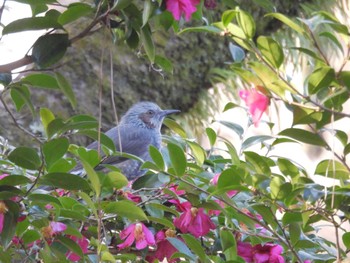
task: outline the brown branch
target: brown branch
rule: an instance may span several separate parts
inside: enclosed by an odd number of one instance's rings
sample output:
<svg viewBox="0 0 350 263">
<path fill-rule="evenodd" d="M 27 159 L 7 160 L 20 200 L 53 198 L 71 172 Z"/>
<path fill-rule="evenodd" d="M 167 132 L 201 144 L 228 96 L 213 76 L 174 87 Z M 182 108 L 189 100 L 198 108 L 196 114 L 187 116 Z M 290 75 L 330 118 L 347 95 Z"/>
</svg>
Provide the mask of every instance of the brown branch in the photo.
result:
<svg viewBox="0 0 350 263">
<path fill-rule="evenodd" d="M 32 56 L 29 56 L 27 55 L 22 58 L 18 60 L 7 64 L 1 65 L 0 66 L 0 73 L 9 73 L 13 70 L 30 64 L 33 63 L 33 59 Z"/>
</svg>

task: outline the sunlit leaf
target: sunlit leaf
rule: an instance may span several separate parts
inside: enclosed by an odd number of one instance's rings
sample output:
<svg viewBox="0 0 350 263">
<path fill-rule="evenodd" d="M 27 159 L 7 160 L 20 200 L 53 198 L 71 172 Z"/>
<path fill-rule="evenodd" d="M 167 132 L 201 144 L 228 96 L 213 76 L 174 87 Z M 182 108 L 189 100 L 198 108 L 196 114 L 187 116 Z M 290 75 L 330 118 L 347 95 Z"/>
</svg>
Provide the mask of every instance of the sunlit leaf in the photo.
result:
<svg viewBox="0 0 350 263">
<path fill-rule="evenodd" d="M 278 69 L 282 64 L 284 60 L 284 54 L 282 49 L 279 43 L 270 37 L 260 36 L 257 40 L 257 44 L 260 51 L 265 59 L 274 67 Z"/>
<path fill-rule="evenodd" d="M 273 17 L 279 20 L 291 28 L 299 33 L 303 33 L 306 31 L 303 28 L 286 16 L 280 13 L 271 13 L 264 15 L 268 17 Z"/>
</svg>

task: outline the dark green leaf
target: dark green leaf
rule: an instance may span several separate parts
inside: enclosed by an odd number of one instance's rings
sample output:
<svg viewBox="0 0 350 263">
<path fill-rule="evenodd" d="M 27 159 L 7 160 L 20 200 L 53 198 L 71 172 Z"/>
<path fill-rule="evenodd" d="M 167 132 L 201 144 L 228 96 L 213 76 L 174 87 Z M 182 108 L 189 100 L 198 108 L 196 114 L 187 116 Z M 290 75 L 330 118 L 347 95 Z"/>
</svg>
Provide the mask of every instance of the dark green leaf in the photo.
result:
<svg viewBox="0 0 350 263">
<path fill-rule="evenodd" d="M 270 37 L 260 36 L 257 40 L 257 44 L 260 51 L 265 59 L 274 67 L 278 69 L 282 64 L 284 60 L 284 56 L 283 51 L 279 43 Z"/>
<path fill-rule="evenodd" d="M 167 228 L 173 229 L 174 227 L 173 223 L 169 220 L 165 218 L 154 217 L 148 216 L 148 218 L 151 222 L 163 225 L 164 226 Z"/>
<path fill-rule="evenodd" d="M 155 46 L 152 37 L 152 35 L 148 26 L 146 26 L 141 29 L 141 35 L 140 33 L 141 40 L 143 44 L 145 51 L 149 60 L 153 63 L 155 60 Z"/>
<path fill-rule="evenodd" d="M 327 32 L 323 32 L 319 34 L 320 36 L 325 37 L 331 40 L 335 45 L 341 52 L 345 52 L 343 51 L 343 47 L 342 44 L 341 44 L 336 36 L 330 32 L 326 31 Z"/>
<path fill-rule="evenodd" d="M 23 234 L 22 239 L 24 243 L 25 244 L 29 244 L 34 242 L 40 239 L 41 237 L 41 235 L 35 230 L 29 230 L 31 229 L 28 230 Z"/>
<path fill-rule="evenodd" d="M 11 90 L 11 97 L 16 107 L 16 111 L 20 111 L 24 105 L 28 105 L 29 108 L 33 116 L 34 115 L 35 115 L 34 107 L 31 100 L 30 96 L 30 92 L 28 88 L 26 86 L 22 85 L 23 86 L 16 87 L 12 87 Z"/>
<path fill-rule="evenodd" d="M 83 178 L 82 178 L 77 175 L 66 173 L 48 173 L 40 178 L 39 183 L 41 184 L 50 186 L 58 188 L 62 188 L 66 190 L 81 190 L 86 191 L 91 190 L 89 183 Z"/>
<path fill-rule="evenodd" d="M 67 49 L 70 44 L 70 42 L 68 38 L 68 34 L 61 34 L 55 33 L 53 34 L 45 35 L 38 38 L 38 40 L 34 43 L 33 48 L 32 54 L 33 60 L 40 68 L 45 68 L 59 61 L 64 55 Z"/>
<path fill-rule="evenodd" d="M 24 147 L 18 147 L 12 151 L 8 157 L 9 160 L 19 166 L 30 170 L 37 170 L 41 166 L 41 162 L 40 158 L 37 153 L 37 152 L 34 148 Z"/>
<path fill-rule="evenodd" d="M 157 166 L 159 170 L 163 171 L 165 168 L 165 163 L 163 157 L 161 153 L 157 148 L 152 145 L 150 145 L 149 150 L 150 155 L 152 159 Z"/>
<path fill-rule="evenodd" d="M 295 128 L 288 128 L 279 133 L 280 136 L 285 136 L 296 140 L 305 143 L 320 146 L 324 146 L 326 145 L 324 141 L 319 135 L 306 130 Z"/>
<path fill-rule="evenodd" d="M 157 55 L 155 57 L 155 64 L 156 64 L 163 70 L 168 73 L 173 74 L 173 64 L 170 60 L 165 57 Z"/>
<path fill-rule="evenodd" d="M 28 184 L 32 181 L 27 177 L 22 175 L 10 175 L 5 177 L 0 180 L 0 185 L 7 185 L 14 186 Z"/>
<path fill-rule="evenodd" d="M 142 26 L 145 26 L 148 22 L 148 21 L 151 16 L 153 12 L 153 4 L 152 2 L 154 1 L 149 0 L 145 0 L 144 3 L 144 7 L 142 15 L 142 19 L 143 23 Z"/>
<path fill-rule="evenodd" d="M 2 32 L 2 35 L 24 31 L 35 30 L 49 29 L 51 28 L 58 29 L 62 29 L 62 26 L 54 19 L 50 17 L 44 16 L 46 17 L 34 17 L 18 19 L 5 26 Z"/>
<path fill-rule="evenodd" d="M 349 249 L 350 247 L 350 232 L 347 232 L 343 234 L 342 238 L 343 242 L 347 249 Z"/>
<path fill-rule="evenodd" d="M 321 89 L 329 87 L 329 86 L 335 79 L 335 72 L 333 68 L 327 67 L 320 67 L 311 73 L 308 79 L 308 90 L 310 94 L 314 94 L 321 90 Z"/>
<path fill-rule="evenodd" d="M 99 131 L 89 130 L 82 130 L 77 133 L 78 134 L 80 134 L 85 135 L 95 140 L 96 141 L 100 140 L 100 143 L 108 148 L 114 152 L 116 151 L 115 145 L 111 138 L 102 133 L 97 132 Z"/>
<path fill-rule="evenodd" d="M 65 209 L 59 209 L 60 217 L 71 219 L 82 221 L 84 221 L 86 220 L 86 216 L 80 211 L 76 211 Z"/>
<path fill-rule="evenodd" d="M 67 151 L 69 146 L 69 142 L 67 138 L 59 138 L 48 141 L 43 145 L 43 152 L 45 159 L 45 161 L 49 169 L 56 161 L 57 161 L 62 158 Z"/>
<path fill-rule="evenodd" d="M 185 154 L 183 149 L 179 146 L 175 144 L 171 143 L 169 143 L 168 146 L 168 148 L 170 159 L 172 166 L 174 169 L 177 176 L 181 176 L 185 173 L 187 165 L 187 162 Z"/>
<path fill-rule="evenodd" d="M 37 202 L 45 204 L 52 203 L 56 204 L 60 206 L 61 206 L 61 204 L 59 200 L 55 197 L 48 194 L 30 194 L 27 199 L 33 202 Z"/>
<path fill-rule="evenodd" d="M 300 240 L 301 228 L 299 223 L 297 223 L 293 222 L 295 223 L 291 223 L 289 227 L 289 231 L 291 243 L 293 246 Z"/>
<path fill-rule="evenodd" d="M 67 248 L 74 253 L 81 257 L 83 257 L 83 252 L 80 246 L 73 240 L 67 237 L 61 235 L 57 235 L 56 238 L 60 243 L 61 243 Z"/>
<path fill-rule="evenodd" d="M 341 81 L 341 84 L 345 86 L 349 92 L 350 88 L 350 71 L 343 71 L 339 73 L 339 77 Z"/>
<path fill-rule="evenodd" d="M 268 224 L 269 224 L 274 228 L 272 229 L 277 229 L 278 226 L 276 222 L 275 216 L 272 212 L 270 208 L 262 204 L 255 204 L 251 206 L 258 214 L 262 216 L 263 220 Z"/>
<path fill-rule="evenodd" d="M 104 209 L 105 213 L 116 214 L 116 215 L 121 217 L 125 217 L 128 219 L 133 221 L 138 220 L 144 220 L 148 221 L 148 219 L 143 210 L 139 207 L 133 202 L 125 200 L 121 201 L 115 202 L 110 202 Z"/>
<path fill-rule="evenodd" d="M 192 234 L 182 234 L 181 236 L 187 245 L 199 258 L 201 262 L 205 262 L 207 258 L 208 259 L 206 254 L 199 240 L 195 238 Z"/>
<path fill-rule="evenodd" d="M 61 90 L 65 95 L 68 99 L 72 107 L 75 108 L 77 103 L 75 95 L 72 88 L 70 84 L 63 75 L 57 72 L 56 74 L 56 78 L 58 85 Z"/>
<path fill-rule="evenodd" d="M 299 212 L 287 212 L 283 215 L 282 222 L 284 225 L 288 225 L 294 223 L 301 223 L 302 221 L 302 214 Z"/>
<path fill-rule="evenodd" d="M 221 229 L 220 232 L 220 239 L 222 250 L 224 254 L 227 261 L 234 260 L 236 259 L 237 255 L 236 240 L 232 232 L 232 231 Z"/>
</svg>

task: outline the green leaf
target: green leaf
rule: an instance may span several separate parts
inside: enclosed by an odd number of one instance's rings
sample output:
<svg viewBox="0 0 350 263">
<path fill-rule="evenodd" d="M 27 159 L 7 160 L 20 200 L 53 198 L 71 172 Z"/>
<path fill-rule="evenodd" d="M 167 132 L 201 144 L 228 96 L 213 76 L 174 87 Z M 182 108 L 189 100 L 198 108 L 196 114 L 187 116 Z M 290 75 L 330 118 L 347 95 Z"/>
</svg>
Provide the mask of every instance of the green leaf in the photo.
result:
<svg viewBox="0 0 350 263">
<path fill-rule="evenodd" d="M 40 111 L 40 115 L 41 121 L 43 125 L 46 134 L 49 138 L 47 129 L 50 122 L 52 122 L 55 118 L 54 114 L 47 108 L 41 108 Z"/>
<path fill-rule="evenodd" d="M 8 157 L 9 160 L 19 166 L 30 170 L 38 170 L 41 165 L 41 160 L 37 153 L 37 152 L 34 148 L 24 147 L 18 147 L 11 152 Z"/>
<path fill-rule="evenodd" d="M 155 59 L 155 46 L 152 37 L 152 35 L 148 26 L 144 26 L 141 30 L 141 32 L 140 37 L 144 47 L 146 53 L 149 60 L 153 63 L 154 63 Z"/>
<path fill-rule="evenodd" d="M 150 145 L 149 150 L 150 155 L 152 159 L 157 166 L 159 170 L 164 171 L 165 167 L 165 163 L 163 157 L 161 153 L 157 148 L 152 145 Z"/>
<path fill-rule="evenodd" d="M 153 6 L 152 2 L 154 1 L 149 0 L 145 0 L 144 2 L 144 6 L 142 16 L 142 20 L 143 22 L 142 27 L 146 25 L 153 12 Z"/>
<path fill-rule="evenodd" d="M 191 32 L 199 32 L 216 33 L 218 34 L 222 32 L 222 30 L 217 28 L 218 27 L 212 26 L 199 26 L 197 27 L 187 27 L 179 32 L 178 34 L 180 35 L 181 34 Z"/>
<path fill-rule="evenodd" d="M 95 205 L 91 199 L 89 195 L 83 192 L 79 192 L 78 195 L 83 199 L 86 204 L 91 210 L 97 219 L 98 215 L 97 210 L 95 206 Z"/>
<path fill-rule="evenodd" d="M 28 230 L 23 234 L 22 239 L 24 243 L 25 244 L 29 244 L 34 242 L 40 239 L 41 237 L 41 235 L 36 230 L 32 230 L 30 229 Z"/>
<path fill-rule="evenodd" d="M 22 85 L 18 87 L 12 87 L 11 90 L 11 97 L 16 107 L 16 111 L 20 111 L 24 105 L 27 105 L 29 108 L 33 116 L 35 115 L 34 107 L 31 100 L 30 96 L 30 92 L 28 88 L 26 86 Z"/>
<path fill-rule="evenodd" d="M 70 43 L 68 36 L 68 34 L 63 34 L 53 33 L 55 34 L 50 34 L 39 37 L 37 41 L 34 43 L 32 53 L 33 61 L 37 64 L 39 68 L 46 68 L 51 65 L 59 61 L 64 55 Z"/>
<path fill-rule="evenodd" d="M 183 254 L 189 259 L 196 261 L 196 257 L 190 250 L 186 245 L 186 244 L 179 239 L 177 238 L 168 237 L 167 240 L 179 251 Z"/>
<path fill-rule="evenodd" d="M 279 133 L 280 136 L 285 136 L 296 140 L 301 142 L 313 145 L 320 146 L 324 147 L 326 144 L 322 138 L 319 135 L 306 130 L 295 128 L 288 128 Z"/>
<path fill-rule="evenodd" d="M 335 72 L 333 68 L 327 67 L 320 67 L 311 73 L 308 79 L 308 90 L 310 94 L 314 94 L 321 90 L 321 89 L 329 87 L 331 83 L 335 80 Z"/>
<path fill-rule="evenodd" d="M 232 122 L 226 121 L 216 120 L 216 122 L 220 123 L 234 131 L 238 136 L 239 134 L 239 137 L 243 137 L 242 136 L 244 132 L 244 129 L 238 124 Z"/>
<path fill-rule="evenodd" d="M 148 221 L 148 219 L 144 211 L 133 202 L 125 200 L 121 201 L 115 202 L 110 202 L 104 209 L 105 213 L 114 214 L 121 217 L 125 217 L 131 221 L 135 221 L 140 220 L 140 221 L 144 220 Z"/>
<path fill-rule="evenodd" d="M 222 250 L 225 256 L 226 261 L 235 260 L 237 256 L 237 254 L 236 240 L 231 230 L 230 231 L 225 229 L 220 229 L 220 239 Z"/>
<path fill-rule="evenodd" d="M 85 135 L 95 140 L 96 141 L 100 140 L 101 145 L 103 145 L 110 149 L 111 151 L 115 152 L 116 150 L 115 145 L 112 139 L 104 134 L 105 133 L 99 133 L 98 131 L 92 130 L 82 130 L 76 133 L 78 134 Z"/>
<path fill-rule="evenodd" d="M 71 251 L 81 257 L 83 257 L 83 252 L 80 246 L 73 240 L 67 237 L 61 235 L 57 235 L 55 238 L 62 244 Z"/>
<path fill-rule="evenodd" d="M 282 221 L 283 225 L 288 225 L 294 223 L 301 223 L 302 221 L 302 213 L 298 212 L 288 212 L 290 211 L 286 212 L 285 213 L 282 218 Z"/>
<path fill-rule="evenodd" d="M 67 151 L 69 146 L 69 142 L 67 138 L 59 138 L 49 141 L 45 142 L 43 146 L 43 152 L 45 159 L 45 161 L 49 169 L 56 161 L 57 161 L 62 158 Z"/>
<path fill-rule="evenodd" d="M 39 203 L 46 204 L 51 203 L 55 204 L 59 206 L 61 206 L 61 204 L 59 200 L 55 197 L 48 194 L 30 194 L 27 199 L 35 203 Z"/>
<path fill-rule="evenodd" d="M 272 173 L 268 164 L 264 158 L 258 154 L 254 152 L 244 152 L 245 158 L 247 162 L 248 163 L 253 166 L 258 174 L 260 174 L 268 176 Z"/>
<path fill-rule="evenodd" d="M 349 92 L 350 88 L 350 71 L 343 71 L 339 73 L 339 78 L 341 81 L 341 85 L 344 85 L 346 87 Z"/>
<path fill-rule="evenodd" d="M 204 149 L 197 143 L 187 140 L 187 143 L 190 147 L 192 154 L 195 158 L 198 165 L 202 166 L 206 158 L 206 153 Z"/>
<path fill-rule="evenodd" d="M 302 124 L 309 124 L 316 123 L 322 120 L 322 112 L 319 112 L 312 109 L 308 109 L 303 107 L 293 106 L 293 125 Z"/>
<path fill-rule="evenodd" d="M 278 69 L 282 64 L 284 60 L 284 56 L 283 51 L 279 43 L 270 37 L 260 36 L 257 40 L 257 44 L 260 51 L 265 59 L 274 67 Z"/>
<path fill-rule="evenodd" d="M 222 23 L 225 26 L 223 27 L 227 27 L 232 21 L 237 14 L 238 12 L 235 10 L 226 10 L 222 15 L 221 19 Z"/>
<path fill-rule="evenodd" d="M 10 175 L 5 177 L 0 180 L 0 185 L 7 185 L 14 186 L 27 184 L 31 183 L 31 181 L 28 177 L 21 175 Z"/>
<path fill-rule="evenodd" d="M 300 224 L 296 223 L 291 223 L 289 227 L 289 231 L 291 243 L 293 246 L 297 244 L 296 243 L 300 240 L 301 229 Z"/>
<path fill-rule="evenodd" d="M 173 120 L 169 118 L 165 118 L 163 122 L 163 124 L 171 130 L 178 134 L 179 135 L 183 138 L 187 138 L 187 135 L 185 131 L 178 123 Z"/>
<path fill-rule="evenodd" d="M 86 191 L 91 190 L 90 186 L 86 179 L 82 178 L 77 175 L 66 173 L 48 173 L 40 178 L 39 181 L 40 184 L 46 185 L 58 188 L 62 188 L 66 190 L 81 190 Z"/>
<path fill-rule="evenodd" d="M 58 18 L 58 22 L 62 25 L 64 25 L 74 21 L 82 17 L 85 17 L 93 13 L 94 9 L 89 5 L 84 3 L 73 3 L 68 6 L 67 10 L 64 11 Z"/>
<path fill-rule="evenodd" d="M 261 215 L 263 219 L 266 223 L 271 225 L 273 229 L 277 229 L 278 227 L 277 223 L 276 222 L 275 216 L 272 212 L 270 208 L 262 204 L 261 204 L 255 203 L 257 204 L 253 204 L 252 207 L 257 213 Z"/>
<path fill-rule="evenodd" d="M 342 239 L 343 242 L 347 249 L 349 249 L 350 247 L 350 232 L 347 232 L 343 234 Z"/>
<path fill-rule="evenodd" d="M 174 227 L 173 223 L 169 220 L 165 218 L 154 217 L 148 216 L 148 218 L 151 222 L 163 225 L 164 226 L 167 228 L 174 229 Z"/>
<path fill-rule="evenodd" d="M 112 187 L 118 189 L 120 189 L 128 185 L 129 181 L 128 180 L 122 173 L 114 171 L 107 173 L 107 176 L 104 181 L 103 185 L 106 187 Z"/>
<path fill-rule="evenodd" d="M 63 75 L 57 72 L 56 74 L 56 78 L 58 85 L 61 90 L 65 95 L 68 99 L 73 108 L 75 108 L 77 103 L 75 95 L 72 88 L 70 84 Z"/>
<path fill-rule="evenodd" d="M 175 171 L 175 173 L 177 176 L 181 176 L 185 173 L 187 165 L 187 162 L 186 157 L 182 148 L 179 146 L 175 144 L 171 143 L 168 144 L 168 148 L 171 164 Z"/>
<path fill-rule="evenodd" d="M 330 32 L 326 31 L 327 32 L 323 32 L 319 34 L 319 36 L 324 37 L 331 40 L 333 44 L 335 44 L 336 47 L 342 52 L 344 52 L 342 44 L 341 44 L 336 36 Z"/>
<path fill-rule="evenodd" d="M 170 60 L 165 57 L 158 55 L 157 56 L 156 54 L 154 63 L 160 67 L 163 70 L 168 73 L 173 74 L 173 64 Z"/>
<path fill-rule="evenodd" d="M 30 74 L 20 80 L 25 83 L 29 83 L 31 86 L 44 88 L 51 89 L 59 89 L 59 86 L 55 77 L 49 74 L 41 73 L 37 73 L 33 74 Z"/>
<path fill-rule="evenodd" d="M 332 178 L 344 180 L 349 180 L 349 173 L 346 166 L 339 162 L 334 160 L 324 160 L 317 164 L 315 174 L 316 174 L 328 177 L 328 178 Z"/>
<path fill-rule="evenodd" d="M 232 143 L 228 141 L 225 141 L 225 144 L 228 150 L 231 157 L 232 163 L 232 164 L 237 165 L 241 162 L 240 161 L 236 148 L 232 145 Z"/>
<path fill-rule="evenodd" d="M 279 20 L 285 24 L 289 27 L 298 32 L 299 33 L 305 33 L 305 30 L 303 28 L 286 16 L 280 13 L 268 13 L 270 14 L 266 14 L 265 17 L 273 17 Z"/>
<path fill-rule="evenodd" d="M 248 13 L 242 10 L 239 10 L 236 17 L 238 24 L 241 28 L 248 39 L 252 39 L 254 37 L 256 28 L 254 20 L 252 16 Z"/>
<path fill-rule="evenodd" d="M 99 197 L 101 192 L 101 184 L 99 178 L 99 177 L 96 172 L 90 164 L 89 162 L 84 159 L 81 159 L 81 162 L 84 168 L 91 183 L 92 188 L 95 193 L 97 197 Z"/>
<path fill-rule="evenodd" d="M 204 250 L 200 241 L 191 234 L 182 234 L 181 236 L 187 245 L 199 258 L 201 262 L 205 262 L 207 258 L 207 256 Z"/>
<path fill-rule="evenodd" d="M 244 171 L 236 166 L 232 166 L 231 168 L 224 170 L 220 175 L 217 184 L 218 189 L 221 190 L 225 190 L 225 192 L 229 190 L 236 189 L 237 189 L 237 187 L 241 186 L 241 179 L 240 175 L 245 173 L 244 172 Z"/>
<path fill-rule="evenodd" d="M 206 128 L 206 133 L 208 137 L 211 147 L 213 147 L 216 141 L 217 136 L 215 131 L 211 128 L 207 127 L 209 128 Z"/>
<path fill-rule="evenodd" d="M 25 31 L 36 30 L 48 29 L 52 28 L 57 29 L 63 29 L 61 25 L 55 20 L 50 17 L 44 16 L 46 17 L 34 17 L 18 19 L 12 22 L 3 28 L 2 35 L 19 32 Z"/>
<path fill-rule="evenodd" d="M 264 142 L 264 141 L 274 139 L 274 137 L 265 135 L 259 135 L 255 136 L 252 136 L 246 139 L 242 144 L 242 150 L 244 150 L 256 144 Z"/>
</svg>

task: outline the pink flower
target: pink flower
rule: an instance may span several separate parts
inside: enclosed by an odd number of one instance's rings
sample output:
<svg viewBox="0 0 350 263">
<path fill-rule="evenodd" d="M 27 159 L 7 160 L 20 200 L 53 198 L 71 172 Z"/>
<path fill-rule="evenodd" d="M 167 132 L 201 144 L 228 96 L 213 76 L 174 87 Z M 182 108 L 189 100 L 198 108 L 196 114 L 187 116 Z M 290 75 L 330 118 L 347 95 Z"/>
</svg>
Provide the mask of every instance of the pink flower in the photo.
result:
<svg viewBox="0 0 350 263">
<path fill-rule="evenodd" d="M 0 176 L 0 180 L 1 180 L 6 177 L 10 175 L 8 174 L 3 174 L 1 175 Z"/>
<path fill-rule="evenodd" d="M 311 260 L 306 260 L 302 263 L 311 263 Z"/>
<path fill-rule="evenodd" d="M 282 246 L 269 243 L 264 244 L 263 246 L 259 244 L 253 247 L 253 251 L 254 255 L 253 254 L 254 262 L 257 263 L 284 263 L 285 261 L 281 254 L 283 250 Z"/>
<path fill-rule="evenodd" d="M 169 237 L 175 237 L 175 231 L 170 229 L 166 231 L 162 230 L 157 233 L 156 235 L 157 249 L 153 255 L 149 256 L 146 257 L 147 261 L 153 263 L 157 258 L 159 262 L 161 262 L 165 259 L 168 261 L 165 261 L 170 263 L 178 261 L 176 260 L 178 259 L 171 259 L 171 258 L 174 253 L 178 251 L 166 238 Z"/>
<path fill-rule="evenodd" d="M 210 210 L 209 209 L 208 214 L 212 216 L 213 215 L 218 216 L 221 212 L 221 210 Z M 215 202 L 222 208 L 226 207 L 225 206 L 224 202 L 223 202 L 220 200 L 214 200 L 214 202 Z"/>
<path fill-rule="evenodd" d="M 4 203 L 6 202 L 0 201 L 0 233 L 2 233 L 5 219 L 5 215 L 8 211 L 8 208 L 6 204 Z"/>
<path fill-rule="evenodd" d="M 205 235 L 209 233 L 210 229 L 215 229 L 216 227 L 214 223 L 213 223 L 208 215 L 204 213 L 204 209 L 203 208 L 199 208 L 191 207 L 181 214 L 179 218 L 175 218 L 174 221 L 174 225 L 183 233 L 188 233 L 188 232 L 192 234 L 197 238 Z"/>
<path fill-rule="evenodd" d="M 137 195 L 135 195 L 132 193 L 128 191 L 123 193 L 124 197 L 131 201 L 135 202 L 133 203 L 138 203 L 142 201 L 141 197 Z"/>
<path fill-rule="evenodd" d="M 176 194 L 176 195 L 180 196 L 185 194 L 186 193 L 185 190 L 178 190 L 178 185 L 175 185 L 173 184 L 171 185 L 167 188 Z"/>
<path fill-rule="evenodd" d="M 126 240 L 125 241 L 117 246 L 119 249 L 123 249 L 132 245 L 135 241 L 136 245 L 136 249 L 140 250 L 143 249 L 149 245 L 155 245 L 155 241 L 154 236 L 150 230 L 142 223 L 136 223 L 129 225 L 127 228 L 120 232 L 120 238 L 124 240 Z"/>
<path fill-rule="evenodd" d="M 211 178 L 210 183 L 214 184 L 212 185 L 217 185 L 219 178 L 221 174 L 220 173 L 216 173 L 212 179 Z M 229 190 L 231 191 L 227 191 L 227 196 L 231 198 L 232 197 L 237 194 L 238 191 L 234 190 Z"/>
<path fill-rule="evenodd" d="M 284 263 L 285 261 L 281 254 L 283 252 L 283 248 L 279 245 L 275 245 L 271 243 L 267 243 L 264 245 L 260 245 L 260 244 L 253 246 L 249 243 L 238 241 L 237 244 L 237 252 L 238 256 L 242 257 L 247 263 Z"/>
<path fill-rule="evenodd" d="M 185 16 L 186 21 L 190 21 L 192 14 L 197 11 L 196 7 L 200 2 L 200 0 L 166 0 L 166 9 L 170 12 L 171 12 L 175 20 L 180 20 L 182 14 L 186 15 Z"/>
<path fill-rule="evenodd" d="M 256 89 L 253 89 L 249 90 L 241 90 L 239 93 L 240 98 L 246 102 L 244 103 L 248 106 L 250 114 L 252 115 L 252 119 L 255 126 L 257 127 L 263 113 L 268 110 L 267 109 L 269 104 L 269 98 L 263 94 L 261 93 Z"/>
<path fill-rule="evenodd" d="M 82 236 L 83 237 L 79 239 L 78 237 L 74 236 L 68 236 L 71 240 L 75 241 L 80 247 L 82 250 L 82 251 L 84 254 L 88 252 L 89 241 L 86 237 Z M 79 261 L 81 257 L 78 255 L 70 251 L 66 253 L 67 260 L 68 259 L 74 262 Z"/>
<path fill-rule="evenodd" d="M 168 200 L 168 202 L 173 203 L 176 207 L 176 209 L 180 212 L 184 212 L 191 208 L 192 206 L 190 202 L 186 201 L 181 203 L 180 200 L 176 199 L 170 199 L 172 200 Z"/>
</svg>

